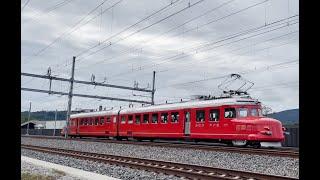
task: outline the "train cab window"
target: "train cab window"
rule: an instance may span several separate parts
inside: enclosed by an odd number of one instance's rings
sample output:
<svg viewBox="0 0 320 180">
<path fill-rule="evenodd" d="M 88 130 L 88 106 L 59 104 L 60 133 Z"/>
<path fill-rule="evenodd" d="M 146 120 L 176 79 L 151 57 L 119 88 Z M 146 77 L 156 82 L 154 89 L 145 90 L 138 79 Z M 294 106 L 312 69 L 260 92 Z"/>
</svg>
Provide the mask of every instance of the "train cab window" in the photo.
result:
<svg viewBox="0 0 320 180">
<path fill-rule="evenodd" d="M 209 113 L 209 121 L 214 121 L 215 122 L 219 121 L 219 110 L 217 109 L 211 109 Z"/>
<path fill-rule="evenodd" d="M 258 115 L 259 117 L 258 110 L 256 108 L 252 108 L 251 111 L 251 116 L 257 117 Z"/>
<path fill-rule="evenodd" d="M 103 125 L 104 123 L 104 117 L 100 117 L 100 125 Z"/>
<path fill-rule="evenodd" d="M 135 122 L 136 124 L 140 124 L 141 119 L 141 115 L 136 115 L 135 118 Z"/>
<path fill-rule="evenodd" d="M 258 110 L 259 117 L 262 117 L 263 116 L 262 111 L 263 110 L 259 109 Z"/>
<path fill-rule="evenodd" d="M 126 120 L 125 116 L 121 116 L 121 124 L 125 124 Z"/>
<path fill-rule="evenodd" d="M 143 117 L 143 123 L 149 123 L 149 114 L 144 114 Z"/>
<path fill-rule="evenodd" d="M 225 108 L 225 114 L 224 112 L 225 118 L 235 118 L 236 117 L 236 113 L 235 108 Z"/>
<path fill-rule="evenodd" d="M 172 112 L 171 115 L 171 122 L 174 123 L 178 123 L 179 119 L 179 112 Z"/>
<path fill-rule="evenodd" d="M 152 123 L 156 123 L 154 124 L 158 123 L 158 113 L 154 113 L 153 115 L 152 113 Z"/>
<path fill-rule="evenodd" d="M 196 121 L 199 122 L 204 122 L 205 120 L 205 111 L 203 110 L 197 110 L 196 113 Z"/>
<path fill-rule="evenodd" d="M 109 115 L 106 119 L 106 123 L 110 123 L 111 121 L 111 117 Z"/>
<path fill-rule="evenodd" d="M 248 115 L 248 108 L 240 108 L 239 107 L 238 112 L 239 117 L 247 117 Z"/>
<path fill-rule="evenodd" d="M 95 119 L 95 125 L 99 125 L 99 118 L 97 116 Z"/>
<path fill-rule="evenodd" d="M 168 121 L 168 113 L 161 113 L 161 123 L 167 123 Z"/>
</svg>

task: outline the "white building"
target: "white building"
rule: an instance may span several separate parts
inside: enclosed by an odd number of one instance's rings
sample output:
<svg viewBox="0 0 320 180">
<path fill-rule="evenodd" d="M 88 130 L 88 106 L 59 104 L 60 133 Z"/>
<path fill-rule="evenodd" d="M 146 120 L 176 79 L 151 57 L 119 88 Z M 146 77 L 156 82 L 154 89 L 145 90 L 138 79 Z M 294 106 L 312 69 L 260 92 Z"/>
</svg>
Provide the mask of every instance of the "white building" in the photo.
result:
<svg viewBox="0 0 320 180">
<path fill-rule="evenodd" d="M 63 129 L 64 126 L 66 126 L 66 121 L 64 120 L 58 120 L 60 121 L 56 120 L 58 121 L 45 121 L 45 127 L 43 128 L 48 129 Z"/>
<path fill-rule="evenodd" d="M 47 121 L 31 120 L 33 121 L 26 122 L 21 124 L 21 128 L 27 128 L 27 125 L 28 123 L 33 124 L 28 128 L 33 129 L 34 126 L 34 129 L 63 129 L 64 126 L 66 126 L 66 120 L 59 120 L 55 121 L 53 120 Z"/>
</svg>

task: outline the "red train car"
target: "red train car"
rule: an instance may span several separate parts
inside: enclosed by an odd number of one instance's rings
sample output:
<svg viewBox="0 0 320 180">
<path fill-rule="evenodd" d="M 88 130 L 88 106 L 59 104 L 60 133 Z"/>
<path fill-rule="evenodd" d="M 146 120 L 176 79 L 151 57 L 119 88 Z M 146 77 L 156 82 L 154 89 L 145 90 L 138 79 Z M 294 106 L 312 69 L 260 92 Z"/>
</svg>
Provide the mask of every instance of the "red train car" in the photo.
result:
<svg viewBox="0 0 320 180">
<path fill-rule="evenodd" d="M 87 136 L 100 137 L 113 137 L 119 139 L 125 138 L 130 139 L 185 139 L 199 141 L 216 141 L 228 143 L 238 146 L 254 145 L 255 146 L 266 146 L 279 147 L 284 139 L 284 129 L 280 121 L 270 118 L 262 116 L 261 107 L 260 102 L 249 97 L 230 97 L 226 98 L 221 98 L 183 102 L 172 104 L 166 104 L 143 107 L 114 110 L 75 114 L 71 115 L 69 126 L 69 136 L 74 137 L 83 137 Z"/>
</svg>

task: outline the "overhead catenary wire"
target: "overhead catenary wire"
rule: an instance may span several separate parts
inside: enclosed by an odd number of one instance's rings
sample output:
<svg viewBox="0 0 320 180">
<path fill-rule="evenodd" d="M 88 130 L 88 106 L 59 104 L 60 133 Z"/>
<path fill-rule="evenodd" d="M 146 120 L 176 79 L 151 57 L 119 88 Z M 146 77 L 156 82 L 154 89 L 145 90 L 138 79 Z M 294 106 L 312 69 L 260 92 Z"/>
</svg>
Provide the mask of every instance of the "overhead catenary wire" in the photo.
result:
<svg viewBox="0 0 320 180">
<path fill-rule="evenodd" d="M 27 0 L 21 9 L 21 13 L 25 7 L 26 7 L 30 0 Z"/>
<path fill-rule="evenodd" d="M 37 21 L 40 17 L 44 15 L 51 14 L 55 11 L 53 10 L 56 10 L 68 4 L 73 1 L 75 0 L 63 0 L 63 1 L 56 4 L 47 8 L 41 12 L 39 11 L 31 17 L 37 17 L 29 20 L 31 21 L 35 20 Z"/>
<path fill-rule="evenodd" d="M 196 5 L 204 1 L 205 0 L 200 0 L 174 13 L 153 23 L 138 30 L 131 33 L 123 38 L 121 38 L 114 42 L 110 42 L 108 45 L 97 50 L 90 53 L 86 56 L 78 59 L 79 60 L 85 58 L 87 58 L 92 55 L 97 53 L 102 50 L 113 45 L 130 37 L 138 33 L 155 25 L 159 23 L 176 15 Z M 101 41 L 104 42 L 106 41 Z"/>
<path fill-rule="evenodd" d="M 67 34 L 71 30 L 78 25 L 86 18 L 95 11 L 107 1 L 108 0 L 104 0 L 104 1 L 90 11 L 84 16 L 73 25 L 72 26 L 70 29 L 68 29 L 61 34 L 61 35 L 56 38 L 50 43 L 43 48 L 38 51 L 35 54 L 34 52 L 34 56 L 37 56 L 43 52 L 54 44 L 60 39 Z"/>
<path fill-rule="evenodd" d="M 243 31 L 239 32 L 219 38 L 218 39 L 211 42 L 202 43 L 197 46 L 191 46 L 191 48 L 190 49 L 186 49 L 184 50 L 190 52 L 195 51 L 196 51 L 197 54 L 199 48 L 207 46 L 212 45 L 228 40 L 236 38 L 242 36 L 252 33 L 257 32 L 263 30 L 267 28 L 275 27 L 281 25 L 288 25 L 287 22 L 285 22 L 288 18 L 284 18 L 284 19 L 277 20 L 270 23 L 269 24 L 256 27 Z M 149 67 L 150 67 L 162 64 L 166 62 L 173 61 L 177 59 L 175 58 L 179 59 L 183 58 L 187 56 L 190 56 L 190 54 L 181 53 L 164 59 L 162 60 L 166 60 L 168 61 L 163 61 L 159 63 L 155 63 L 151 65 L 140 65 L 138 68 L 132 69 L 129 71 L 111 76 L 112 77 L 118 76 L 131 73 L 134 71 L 140 71 L 148 68 Z M 287 21 L 290 22 L 296 21 L 295 19 L 291 19 L 296 17 L 299 15 L 295 15 L 290 17 L 289 16 L 290 21 Z M 182 55 L 185 55 L 181 57 L 178 57 Z M 76 69 L 82 69 L 80 68 L 82 67 L 78 68 Z M 289 34 L 285 34 L 284 36 L 287 35 Z M 294 32 L 289 33 L 290 34 Z M 180 51 L 182 50 L 181 48 Z"/>
<path fill-rule="evenodd" d="M 129 26 L 125 28 L 119 32 L 116 33 L 105 39 L 99 43 L 80 52 L 81 53 L 76 54 L 77 57 L 81 56 L 81 55 L 86 53 L 92 49 L 96 47 L 101 45 L 103 43 L 124 32 L 142 22 L 149 19 L 150 18 L 156 14 L 166 9 L 179 1 L 181 0 L 176 0 L 154 12 L 151 14 L 141 19 L 137 22 L 132 25 Z"/>
<path fill-rule="evenodd" d="M 246 74 L 258 71 L 261 72 L 263 72 L 263 70 L 267 70 L 272 69 L 278 67 L 282 67 L 280 66 L 296 63 L 300 61 L 298 60 L 290 60 L 292 61 L 281 62 L 283 63 L 278 63 L 270 65 L 268 65 L 255 69 L 251 69 L 244 71 L 239 72 L 236 74 Z M 156 88 L 159 89 L 157 90 L 169 87 L 183 85 L 187 84 L 191 84 L 205 81 L 214 80 L 225 78 L 229 76 L 230 75 L 223 75 L 219 76 L 211 77 L 208 78 L 185 82 L 172 84 Z"/>
<path fill-rule="evenodd" d="M 145 46 L 154 40 L 176 29 L 197 19 L 215 11 L 232 2 L 236 0 L 231 0 L 222 4 L 207 11 L 206 12 L 199 15 L 184 22 L 184 23 L 174 27 L 167 31 L 160 34 L 155 37 L 154 37 L 142 42 L 142 46 Z M 123 54 L 126 54 L 131 53 L 132 51 L 131 49 L 135 50 L 140 49 L 135 46 L 131 47 L 130 46 L 129 50 L 125 50 L 119 54 L 125 55 Z M 114 59 L 112 58 L 108 58 L 110 59 L 106 59 L 96 62 L 98 63 L 96 63 L 92 65 L 98 64 L 107 60 Z M 81 68 L 76 68 L 78 69 L 82 68 L 80 67 Z M 91 64 L 90 66 L 92 66 Z M 141 45 L 140 46 L 141 48 Z"/>
<path fill-rule="evenodd" d="M 281 20 L 272 22 L 273 23 L 265 24 L 262 26 L 256 27 L 257 29 L 266 27 L 284 20 L 282 18 Z M 154 37 L 156 38 L 152 38 L 142 43 L 140 43 L 144 46 L 151 42 L 150 40 L 153 40 L 158 38 L 159 36 Z M 216 22 L 223 19 L 227 17 L 230 17 L 231 14 L 234 15 L 237 13 L 232 13 L 228 15 L 220 18 L 216 19 L 218 21 L 213 21 L 210 23 L 215 22 Z M 101 60 L 94 64 L 98 64 L 105 61 L 110 60 L 116 58 L 114 57 L 106 59 L 102 60 Z M 295 17 L 299 15 L 295 15 L 284 19 L 285 20 L 290 20 L 290 19 Z M 120 54 L 124 55 L 130 53 L 131 53 L 130 49 L 129 51 L 123 51 L 125 52 Z M 188 49 L 186 48 L 182 48 L 177 50 L 175 51 L 183 51 Z M 161 36 L 166 33 L 171 31 L 172 29 L 170 30 L 163 33 L 159 35 Z M 142 48 L 138 48 L 135 46 L 134 50 L 137 50 Z M 190 28 L 189 32 L 195 30 L 195 28 L 191 29 Z M 253 31 L 256 29 L 250 29 L 247 31 Z M 247 8 L 241 9 L 243 10 L 249 10 Z M 171 38 L 172 38 L 178 35 L 173 35 L 175 36 L 171 36 Z M 203 26 L 197 26 L 197 28 L 201 27 Z M 241 10 L 239 11 L 236 12 L 242 12 Z M 237 35 L 238 34 L 234 34 L 233 36 Z M 247 33 L 245 32 L 240 32 L 243 33 Z M 82 67 L 78 68 L 79 69 Z M 254 7 L 253 5 L 252 7 Z M 207 25 L 206 23 L 205 25 Z M 227 38 L 226 36 L 225 38 Z M 86 65 L 85 67 L 87 67 Z"/>
<path fill-rule="evenodd" d="M 233 41 L 220 45 L 215 46 L 204 50 L 200 50 L 202 49 L 206 47 L 206 46 L 195 48 L 187 53 L 182 53 L 163 59 L 163 61 L 149 65 L 141 66 L 140 67 L 127 72 L 121 73 L 116 74 L 109 77 L 113 77 L 122 75 L 126 74 L 131 73 L 134 71 L 140 71 L 147 68 L 156 66 L 164 63 L 173 61 L 190 56 L 196 54 L 203 52 L 209 51 L 213 49 L 221 47 L 227 45 L 231 44 L 247 39 L 262 35 L 276 30 L 281 29 L 288 26 L 296 24 L 298 22 L 294 22 L 291 24 L 287 24 L 273 29 L 256 34 L 239 39 Z M 220 40 L 216 42 L 213 42 L 207 45 L 207 47 L 211 46 L 218 43 L 231 39 L 236 38 L 234 37 L 232 38 L 228 38 L 225 40 Z M 191 53 L 192 51 L 193 53 L 193 54 Z"/>
</svg>

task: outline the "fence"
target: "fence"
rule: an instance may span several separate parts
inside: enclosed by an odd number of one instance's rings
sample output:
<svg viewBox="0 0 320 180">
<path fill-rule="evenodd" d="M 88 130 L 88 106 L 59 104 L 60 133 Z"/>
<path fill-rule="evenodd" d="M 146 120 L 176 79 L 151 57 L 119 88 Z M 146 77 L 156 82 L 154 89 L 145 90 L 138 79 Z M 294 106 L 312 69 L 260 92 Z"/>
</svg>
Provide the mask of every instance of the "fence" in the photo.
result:
<svg viewBox="0 0 320 180">
<path fill-rule="evenodd" d="M 282 144 L 283 146 L 290 147 L 299 147 L 299 126 L 295 126 L 297 127 L 286 127 L 286 132 L 287 132 L 291 133 L 289 135 L 285 135 L 285 140 Z"/>
<path fill-rule="evenodd" d="M 29 129 L 28 133 L 30 134 L 28 135 L 38 135 L 49 136 L 53 136 L 54 130 L 55 132 L 55 136 L 61 136 L 61 129 Z M 27 134 L 27 129 L 21 129 L 21 134 L 23 135 Z"/>
</svg>

